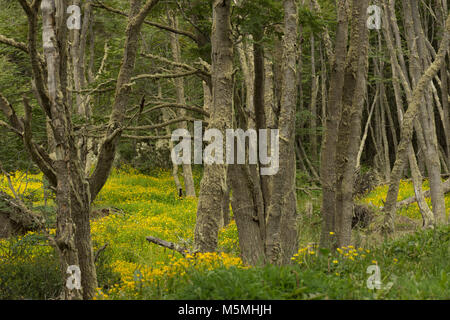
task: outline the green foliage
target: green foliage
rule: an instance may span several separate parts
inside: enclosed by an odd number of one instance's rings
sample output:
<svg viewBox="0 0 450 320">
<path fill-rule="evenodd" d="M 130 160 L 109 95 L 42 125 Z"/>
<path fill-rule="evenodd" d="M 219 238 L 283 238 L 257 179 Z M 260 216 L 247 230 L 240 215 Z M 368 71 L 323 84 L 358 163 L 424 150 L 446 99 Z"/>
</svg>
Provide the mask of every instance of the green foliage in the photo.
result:
<svg viewBox="0 0 450 320">
<path fill-rule="evenodd" d="M 0 299 L 51 299 L 56 298 L 60 291 L 62 282 L 58 259 L 57 255 L 54 250 L 47 245 L 41 236 L 30 234 L 26 236 L 14 238 L 7 240 L 0 240 Z"/>
</svg>

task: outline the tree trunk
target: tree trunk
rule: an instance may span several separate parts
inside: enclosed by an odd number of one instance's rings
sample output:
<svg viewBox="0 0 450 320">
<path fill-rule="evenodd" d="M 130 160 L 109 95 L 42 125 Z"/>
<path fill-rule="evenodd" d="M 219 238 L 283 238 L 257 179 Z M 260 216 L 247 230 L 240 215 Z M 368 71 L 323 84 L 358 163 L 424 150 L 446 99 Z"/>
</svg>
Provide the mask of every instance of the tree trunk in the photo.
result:
<svg viewBox="0 0 450 320">
<path fill-rule="evenodd" d="M 336 227 L 339 247 L 350 245 L 353 214 L 353 189 L 356 176 L 356 161 L 359 148 L 361 132 L 361 121 L 366 83 L 368 50 L 368 30 L 366 26 L 366 15 L 368 4 L 368 0 L 354 0 L 352 7 L 351 31 L 350 44 L 345 72 L 342 102 L 342 117 L 340 122 L 336 160 L 338 174 L 337 178 L 336 209 Z"/>
<path fill-rule="evenodd" d="M 344 82 L 345 59 L 347 51 L 348 26 L 347 5 L 345 0 L 338 1 L 338 23 L 335 42 L 336 44 L 334 56 L 330 64 L 331 68 L 330 87 L 329 89 L 327 115 L 324 136 L 321 153 L 321 164 L 320 173 L 323 193 L 322 208 L 322 215 L 323 219 L 320 243 L 321 247 L 331 247 L 333 239 L 329 232 L 336 232 L 335 227 L 335 208 L 336 190 L 335 186 L 336 176 L 336 147 L 338 139 L 339 122 L 341 115 L 341 105 Z"/>
<path fill-rule="evenodd" d="M 273 186 L 270 204 L 268 208 L 267 217 L 266 245 L 265 249 L 268 262 L 275 264 L 288 264 L 292 256 L 297 250 L 298 241 L 297 236 L 296 186 L 295 181 L 296 177 L 295 146 L 295 121 L 297 94 L 296 78 L 296 52 L 295 45 L 298 35 L 298 20 L 296 4 L 294 0 L 283 0 L 284 10 L 283 70 L 282 91 L 279 118 L 279 137 L 280 141 L 279 152 L 282 156 L 279 160 L 279 169 L 277 174 L 273 176 L 272 182 Z"/>
<path fill-rule="evenodd" d="M 70 133 L 66 125 L 68 115 L 70 118 L 70 111 L 63 100 L 63 94 L 61 90 L 61 73 L 67 70 L 60 70 L 61 65 L 60 58 L 61 47 L 57 47 L 57 28 L 62 27 L 56 23 L 58 19 L 57 14 L 66 8 L 60 1 L 56 2 L 51 0 L 43 0 L 41 4 L 43 23 L 42 33 L 44 52 L 48 68 L 48 75 L 47 82 L 50 104 L 50 108 L 53 134 L 55 141 L 55 157 L 54 166 L 57 179 L 56 192 L 57 216 L 56 241 L 58 246 L 61 260 L 61 269 L 64 274 L 70 265 L 79 267 L 79 260 L 77 248 L 75 241 L 75 226 L 71 210 L 71 179 L 70 175 L 71 165 L 71 155 L 68 145 L 68 141 Z M 82 298 L 82 292 L 80 288 L 70 288 L 64 285 L 63 299 L 78 299 Z M 64 280 L 68 276 L 63 276 Z"/>
<path fill-rule="evenodd" d="M 317 99 L 319 87 L 319 81 L 318 77 L 316 73 L 315 54 L 315 40 L 313 32 L 310 39 L 311 51 L 311 102 L 310 109 L 311 115 L 310 130 L 310 137 L 311 155 L 313 163 L 316 163 L 318 160 L 318 156 L 317 152 L 318 148 L 317 129 L 317 114 L 318 116 L 317 107 Z"/>
<path fill-rule="evenodd" d="M 394 220 L 396 208 L 396 203 L 399 190 L 399 184 L 406 160 L 410 141 L 412 137 L 414 120 L 418 112 L 419 105 L 430 82 L 439 71 L 444 61 L 449 45 L 450 23 L 450 16 L 448 16 L 446 23 L 446 32 L 441 42 L 440 47 L 435 60 L 427 69 L 418 81 L 414 89 L 408 102 L 408 109 L 405 114 L 403 119 L 401 131 L 401 137 L 397 151 L 396 160 L 391 173 L 391 181 L 390 181 L 384 209 L 385 215 L 385 231 L 390 232 L 394 231 Z"/>
<path fill-rule="evenodd" d="M 231 11 L 231 0 L 215 0 L 213 4 L 213 22 L 211 42 L 212 46 L 212 107 L 209 127 L 217 129 L 222 133 L 222 137 L 224 137 L 227 124 L 231 123 L 231 107 L 233 92 L 232 93 L 233 53 L 233 45 L 231 37 L 231 23 L 230 19 Z M 222 208 L 223 196 L 227 189 L 226 182 L 226 164 L 205 164 L 203 178 L 201 182 L 197 212 L 197 219 L 195 229 L 195 250 L 203 252 L 215 251 L 217 246 L 218 232 L 222 215 Z"/>
<path fill-rule="evenodd" d="M 433 209 L 435 216 L 436 222 L 443 222 L 445 217 L 445 207 L 444 196 L 442 191 L 441 170 L 434 117 L 434 113 L 429 89 L 426 89 L 423 101 L 425 106 L 418 108 L 420 123 L 423 131 L 423 135 L 425 142 L 425 162 L 427 169 L 430 182 L 431 197 Z M 424 36 L 418 10 L 418 4 L 415 2 L 411 3 L 403 0 L 403 11 L 405 16 L 406 26 L 406 33 L 408 40 L 408 46 L 410 54 L 410 73 L 412 76 L 412 84 L 415 85 L 424 69 L 428 64 L 426 60 L 427 53 L 423 39 Z"/>
<path fill-rule="evenodd" d="M 196 197 L 192 172 L 191 164 L 182 163 L 184 181 L 186 196 L 191 197 Z M 170 33 L 172 53 L 174 62 L 181 63 L 181 51 L 180 46 L 179 39 L 178 35 L 174 33 Z M 186 105 L 186 102 L 184 88 L 184 79 L 180 77 L 174 79 L 175 84 L 176 94 L 177 103 L 181 105 Z M 169 17 L 170 23 L 173 28 L 178 29 L 178 22 L 176 16 L 169 12 Z M 186 110 L 182 108 L 177 111 L 179 117 L 184 117 L 186 114 Z M 178 126 L 179 129 L 187 129 L 187 122 L 181 122 Z"/>
</svg>

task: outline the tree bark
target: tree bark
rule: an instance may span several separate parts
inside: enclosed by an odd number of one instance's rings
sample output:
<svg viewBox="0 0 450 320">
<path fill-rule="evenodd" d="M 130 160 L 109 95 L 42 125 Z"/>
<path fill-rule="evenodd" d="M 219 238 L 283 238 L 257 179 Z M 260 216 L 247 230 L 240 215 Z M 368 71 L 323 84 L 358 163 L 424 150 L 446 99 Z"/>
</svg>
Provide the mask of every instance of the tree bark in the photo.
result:
<svg viewBox="0 0 450 320">
<path fill-rule="evenodd" d="M 184 184 L 185 188 L 186 196 L 191 197 L 196 197 L 193 178 L 192 173 L 192 169 L 191 164 L 184 164 L 183 162 L 182 166 L 183 170 Z M 179 40 L 179 36 L 174 33 L 170 33 L 171 45 L 173 60 L 177 63 L 181 63 L 181 50 Z M 184 79 L 180 77 L 174 79 L 176 94 L 177 103 L 182 105 L 186 105 L 185 93 L 184 90 Z M 177 17 L 172 15 L 174 14 L 169 12 L 169 18 L 171 27 L 178 29 L 178 24 Z M 186 114 L 186 110 L 181 107 L 177 113 L 179 117 L 184 117 Z M 187 122 L 180 122 L 178 126 L 179 129 L 188 129 Z"/>
<path fill-rule="evenodd" d="M 215 0 L 213 4 L 213 21 L 211 41 L 212 47 L 212 107 L 209 127 L 217 129 L 225 136 L 225 131 L 227 124 L 231 123 L 231 107 L 233 94 L 232 90 L 233 56 L 233 45 L 231 37 L 231 0 Z M 218 232 L 222 215 L 222 208 L 223 196 L 227 189 L 226 180 L 226 164 L 205 164 L 203 177 L 201 182 L 197 212 L 197 219 L 195 229 L 195 251 L 206 252 L 216 251 L 218 236 Z"/>
<path fill-rule="evenodd" d="M 446 32 L 441 42 L 439 50 L 434 61 L 427 69 L 418 81 L 414 89 L 408 102 L 408 109 L 405 114 L 403 119 L 401 131 L 401 137 L 397 151 L 396 160 L 391 173 L 391 181 L 390 181 L 384 209 L 385 215 L 385 231 L 390 232 L 394 231 L 394 220 L 396 208 L 396 202 L 399 190 L 399 184 L 406 160 L 410 141 L 411 141 L 413 130 L 413 124 L 426 89 L 429 86 L 430 82 L 439 71 L 444 61 L 449 45 L 450 23 L 450 14 L 446 21 Z"/>
<path fill-rule="evenodd" d="M 273 190 L 266 220 L 267 225 L 265 250 L 268 262 L 275 264 L 288 264 L 292 256 L 297 250 L 298 243 L 297 232 L 296 188 L 295 181 L 296 177 L 295 146 L 295 121 L 297 94 L 296 78 L 296 50 L 295 45 L 298 35 L 298 20 L 296 4 L 294 0 L 284 0 L 283 4 L 284 8 L 283 69 L 282 91 L 279 118 L 279 137 L 280 141 L 279 152 L 282 156 L 279 161 L 279 169 L 277 174 L 272 177 Z"/>
<path fill-rule="evenodd" d="M 350 44 L 345 71 L 342 101 L 342 116 L 339 128 L 336 163 L 338 173 L 336 183 L 337 183 L 336 204 L 336 228 L 338 241 L 337 245 L 340 247 L 349 245 L 351 241 L 351 236 L 353 212 L 353 189 L 356 176 L 356 161 L 359 148 L 361 132 L 361 120 L 364 101 L 364 94 L 366 85 L 368 50 L 368 29 L 366 26 L 366 20 L 368 0 L 354 0 L 352 7 L 351 29 Z"/>
<path fill-rule="evenodd" d="M 324 139 L 322 145 L 320 174 L 323 193 L 322 208 L 322 215 L 323 219 L 320 243 L 321 247 L 331 247 L 333 239 L 329 232 L 336 232 L 335 228 L 336 190 L 335 184 L 336 178 L 336 147 L 338 138 L 339 124 L 341 116 L 341 104 L 343 92 L 344 80 L 345 59 L 347 52 L 348 24 L 347 5 L 346 0 L 340 0 L 338 3 L 338 10 L 335 53 L 330 64 L 331 68 L 330 85 L 328 99 L 327 116 L 325 126 Z"/>
<path fill-rule="evenodd" d="M 70 111 L 63 100 L 63 94 L 61 88 L 61 73 L 67 70 L 61 70 L 60 53 L 61 49 L 56 41 L 57 37 L 57 28 L 62 26 L 57 24 L 57 17 L 58 11 L 65 9 L 62 2 L 49 0 L 43 0 L 41 5 L 43 24 L 42 32 L 44 53 L 48 68 L 48 73 L 47 84 L 50 103 L 50 109 L 53 133 L 55 141 L 55 157 L 54 166 L 57 179 L 56 192 L 57 214 L 56 242 L 58 246 L 61 260 L 61 271 L 64 274 L 68 267 L 73 265 L 78 266 L 80 264 L 77 247 L 75 241 L 75 233 L 76 231 L 71 210 L 71 178 L 70 174 L 71 168 L 71 151 L 68 147 L 68 141 L 70 133 L 67 124 L 67 116 L 70 116 Z M 75 288 L 72 290 L 64 285 L 63 299 L 80 299 L 82 296 L 82 290 Z M 63 280 L 67 277 L 63 275 Z"/>
</svg>

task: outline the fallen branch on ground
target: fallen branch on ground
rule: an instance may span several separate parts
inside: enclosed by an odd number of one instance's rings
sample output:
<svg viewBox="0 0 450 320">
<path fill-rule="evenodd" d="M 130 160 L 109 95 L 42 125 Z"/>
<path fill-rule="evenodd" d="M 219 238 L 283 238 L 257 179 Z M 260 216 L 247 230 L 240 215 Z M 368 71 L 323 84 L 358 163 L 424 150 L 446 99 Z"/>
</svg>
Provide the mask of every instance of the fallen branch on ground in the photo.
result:
<svg viewBox="0 0 450 320">
<path fill-rule="evenodd" d="M 110 243 L 107 243 L 100 248 L 98 250 L 95 254 L 94 261 L 94 262 L 98 262 L 97 261 L 100 255 L 106 248 L 109 244 Z"/>
<path fill-rule="evenodd" d="M 401 207 L 409 205 L 417 201 L 415 195 L 413 196 L 408 198 L 401 201 L 397 202 L 397 208 L 401 208 Z M 443 183 L 443 190 L 444 194 L 449 193 L 450 191 L 450 178 Z M 430 196 L 430 190 L 428 190 L 423 193 L 423 194 L 425 198 L 429 198 Z"/>
<path fill-rule="evenodd" d="M 183 257 L 187 255 L 189 252 L 187 248 L 178 244 L 164 240 L 152 236 L 148 236 L 147 238 L 146 236 L 146 240 L 150 242 L 169 249 L 176 251 L 183 255 Z"/>
</svg>

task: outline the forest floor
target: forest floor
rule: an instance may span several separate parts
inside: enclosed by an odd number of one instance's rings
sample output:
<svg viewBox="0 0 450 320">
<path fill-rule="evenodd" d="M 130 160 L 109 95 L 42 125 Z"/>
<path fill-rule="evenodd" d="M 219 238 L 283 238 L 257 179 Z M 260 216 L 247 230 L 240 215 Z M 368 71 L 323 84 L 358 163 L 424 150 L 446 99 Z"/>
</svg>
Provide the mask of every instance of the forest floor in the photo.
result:
<svg viewBox="0 0 450 320">
<path fill-rule="evenodd" d="M 185 256 L 148 242 L 145 237 L 152 236 L 188 246 L 192 246 L 197 200 L 188 198 L 178 198 L 170 172 L 161 170 L 145 175 L 129 168 L 119 171 L 114 171 L 95 202 L 92 223 L 92 238 L 95 251 L 101 250 L 96 261 L 99 286 L 96 299 L 450 299 L 450 230 L 448 226 L 426 231 L 420 229 L 420 214 L 416 204 L 399 210 L 399 222 L 398 235 L 391 239 L 383 238 L 375 226 L 387 189 L 386 185 L 377 187 L 357 201 L 373 208 L 375 215 L 374 224 L 364 229 L 354 229 L 354 245 L 339 248 L 334 252 L 316 247 L 320 230 L 320 190 L 299 191 L 298 198 L 300 215 L 299 228 L 300 249 L 292 259 L 293 264 L 285 267 L 247 267 L 240 260 L 237 230 L 234 220 L 220 232 L 218 252 Z M 56 297 L 61 284 L 57 256 L 41 234 L 31 232 L 23 236 L 0 241 L 0 299 L 50 299 Z M 27 184 L 22 183 L 19 190 L 35 209 L 45 213 L 50 224 L 54 223 L 53 202 L 50 198 L 45 206 L 41 175 L 29 175 Z M 381 284 L 379 288 L 369 289 L 370 275 L 368 268 L 371 264 L 379 267 Z M 402 180 L 399 201 L 414 194 L 411 183 Z M 198 189 L 201 173 L 194 171 L 194 178 Z M 0 180 L 0 189 L 7 191 L 7 185 Z M 446 205 L 450 209 L 450 195 L 446 195 Z M 19 186 L 19 175 L 14 183 Z"/>
</svg>

